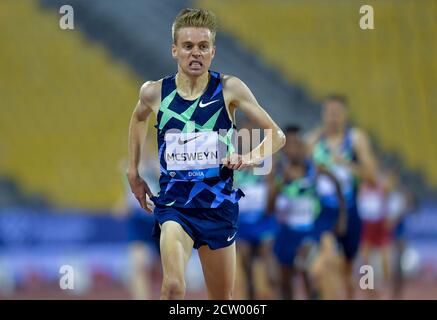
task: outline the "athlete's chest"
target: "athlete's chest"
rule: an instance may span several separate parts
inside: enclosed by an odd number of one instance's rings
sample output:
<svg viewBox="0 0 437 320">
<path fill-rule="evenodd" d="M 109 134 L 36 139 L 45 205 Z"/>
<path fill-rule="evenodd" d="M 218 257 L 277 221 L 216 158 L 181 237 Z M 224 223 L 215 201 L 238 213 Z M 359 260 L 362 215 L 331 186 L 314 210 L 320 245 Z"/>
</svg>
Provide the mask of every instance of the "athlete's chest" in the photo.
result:
<svg viewBox="0 0 437 320">
<path fill-rule="evenodd" d="M 351 139 L 350 134 L 341 138 L 322 138 L 316 145 L 313 154 L 314 159 L 319 162 L 324 163 L 328 163 L 335 162 L 339 159 L 349 160 L 353 160 L 355 156 L 354 145 Z"/>
<path fill-rule="evenodd" d="M 216 99 L 210 99 L 206 97 L 201 97 L 193 101 L 181 101 L 181 99 L 177 98 L 168 105 L 161 105 L 158 115 L 158 119 L 159 129 L 165 132 L 174 129 L 182 130 L 182 132 L 213 131 L 217 131 L 221 129 L 228 129 L 232 126 L 227 115 L 223 99 L 219 97 Z"/>
<path fill-rule="evenodd" d="M 285 168 L 284 173 L 284 177 L 286 181 L 298 181 L 301 179 L 305 177 L 306 172 L 306 168 L 302 166 L 295 166 L 289 165 Z"/>
<path fill-rule="evenodd" d="M 315 190 L 315 186 L 313 178 L 308 175 L 302 175 L 304 176 L 297 177 L 293 179 L 287 179 L 282 189 L 282 194 L 286 195 L 290 199 L 298 198 L 305 195 L 313 196 Z"/>
<path fill-rule="evenodd" d="M 205 92 L 195 100 L 187 100 L 179 94 L 176 86 L 172 80 L 166 80 L 163 84 L 162 96 L 157 118 L 158 122 L 158 129 L 165 132 L 171 129 L 178 129 L 184 132 L 211 131 L 216 131 L 220 129 L 230 129 L 232 125 L 227 113 L 221 82 L 216 78 L 212 77 L 208 86 Z"/>
<path fill-rule="evenodd" d="M 344 138 L 326 138 L 324 144 L 325 142 L 325 147 L 328 153 L 336 154 L 340 153 L 343 148 L 344 143 Z"/>
</svg>

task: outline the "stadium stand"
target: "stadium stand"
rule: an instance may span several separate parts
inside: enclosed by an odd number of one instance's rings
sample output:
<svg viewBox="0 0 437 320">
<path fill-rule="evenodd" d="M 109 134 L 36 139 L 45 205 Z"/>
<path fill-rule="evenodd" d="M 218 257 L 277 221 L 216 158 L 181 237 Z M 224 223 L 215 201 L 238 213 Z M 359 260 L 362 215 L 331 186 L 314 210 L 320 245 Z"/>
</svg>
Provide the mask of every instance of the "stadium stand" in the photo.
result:
<svg viewBox="0 0 437 320">
<path fill-rule="evenodd" d="M 56 205 L 90 208 L 107 208 L 122 191 L 120 175 L 117 165 L 126 152 L 127 130 L 132 107 L 138 96 L 138 89 L 141 81 L 133 75 L 123 62 L 111 59 L 102 46 L 88 44 L 80 32 L 63 31 L 58 27 L 59 17 L 56 13 L 48 11 L 39 6 L 37 1 L 1 1 L 0 6 L 0 28 L 8 31 L 1 33 L 2 50 L 0 50 L 0 94 L 2 98 L 2 115 L 0 119 L 0 136 L 5 137 L 1 142 L 0 172 L 6 172 L 23 188 L 23 192 L 40 192 L 47 195 L 49 201 Z"/>
</svg>

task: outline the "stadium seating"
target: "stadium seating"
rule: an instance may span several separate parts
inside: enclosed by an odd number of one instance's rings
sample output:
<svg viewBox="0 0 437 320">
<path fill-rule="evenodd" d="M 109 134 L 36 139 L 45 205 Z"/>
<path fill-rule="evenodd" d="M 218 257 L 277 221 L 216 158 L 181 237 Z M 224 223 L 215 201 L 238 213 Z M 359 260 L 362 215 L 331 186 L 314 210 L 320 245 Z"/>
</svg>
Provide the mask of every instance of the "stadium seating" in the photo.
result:
<svg viewBox="0 0 437 320">
<path fill-rule="evenodd" d="M 112 58 L 102 46 L 88 42 L 79 30 L 60 30 L 59 25 L 60 15 L 55 11 L 46 10 L 35 1 L 26 0 L 20 1 L 7 0 L 0 2 L 0 41 L 2 45 L 0 52 L 0 87 L 1 105 L 0 128 L 0 172 L 7 172 L 27 193 L 36 191 L 46 194 L 52 203 L 66 207 L 109 208 L 123 191 L 122 176 L 119 165 L 127 150 L 127 133 L 130 115 L 138 98 L 138 91 L 141 81 L 126 65 Z"/>
</svg>

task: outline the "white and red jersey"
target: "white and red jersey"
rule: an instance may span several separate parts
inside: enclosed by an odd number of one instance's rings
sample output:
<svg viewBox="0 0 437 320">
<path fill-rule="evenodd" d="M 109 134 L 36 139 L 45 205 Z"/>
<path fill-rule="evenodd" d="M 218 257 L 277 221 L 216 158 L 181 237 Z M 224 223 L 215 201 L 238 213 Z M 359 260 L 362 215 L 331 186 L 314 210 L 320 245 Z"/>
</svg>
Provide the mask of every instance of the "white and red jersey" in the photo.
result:
<svg viewBox="0 0 437 320">
<path fill-rule="evenodd" d="M 366 183 L 361 186 L 358 197 L 358 207 L 361 219 L 365 221 L 375 222 L 382 220 L 386 217 L 387 213 L 387 200 L 386 195 L 383 188 L 380 183 L 373 185 Z"/>
</svg>

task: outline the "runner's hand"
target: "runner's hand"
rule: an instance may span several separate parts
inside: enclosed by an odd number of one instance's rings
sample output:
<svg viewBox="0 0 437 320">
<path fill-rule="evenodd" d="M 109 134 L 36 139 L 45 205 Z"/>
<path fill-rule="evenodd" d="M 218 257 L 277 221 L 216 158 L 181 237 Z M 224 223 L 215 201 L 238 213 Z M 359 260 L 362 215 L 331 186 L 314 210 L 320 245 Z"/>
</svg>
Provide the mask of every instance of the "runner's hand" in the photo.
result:
<svg viewBox="0 0 437 320">
<path fill-rule="evenodd" d="M 133 177 L 128 177 L 129 184 L 133 193 L 141 206 L 146 212 L 151 213 L 153 212 L 154 206 L 153 202 L 150 199 L 153 195 L 148 185 L 147 184 L 140 176 L 137 175 Z"/>
<path fill-rule="evenodd" d="M 223 159 L 222 160 L 222 164 L 230 169 L 235 170 L 241 170 L 253 167 L 257 165 L 256 163 L 250 160 L 246 157 L 242 155 L 235 153 L 228 156 Z"/>
</svg>

